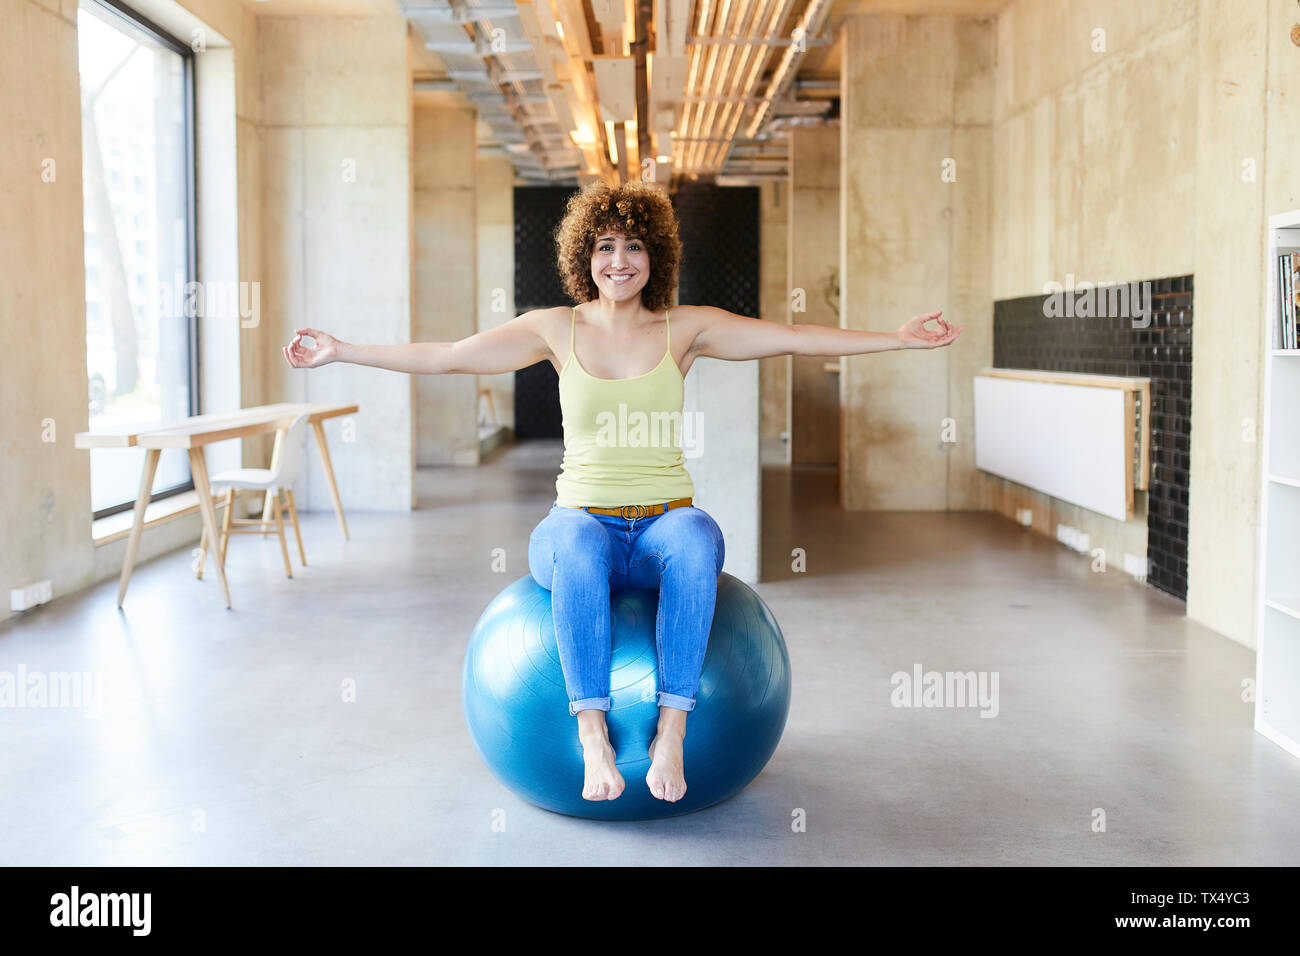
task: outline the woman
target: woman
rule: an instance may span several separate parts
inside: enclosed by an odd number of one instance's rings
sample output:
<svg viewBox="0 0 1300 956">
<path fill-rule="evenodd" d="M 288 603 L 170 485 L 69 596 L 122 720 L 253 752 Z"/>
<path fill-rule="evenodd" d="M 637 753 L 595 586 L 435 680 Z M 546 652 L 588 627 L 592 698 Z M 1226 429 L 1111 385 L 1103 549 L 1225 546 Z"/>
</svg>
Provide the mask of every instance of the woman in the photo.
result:
<svg viewBox="0 0 1300 956">
<path fill-rule="evenodd" d="M 758 321 L 709 306 L 671 307 L 681 250 L 674 210 L 662 189 L 635 180 L 615 188 L 597 181 L 572 196 L 556 234 L 559 272 L 576 308 L 538 309 L 457 342 L 357 346 L 311 328 L 298 329 L 283 355 L 295 369 L 345 362 L 411 373 L 498 374 L 549 360 L 559 374 L 565 450 L 555 503 L 530 536 L 529 563 L 533 578 L 552 592 L 553 620 L 569 701 L 585 756 L 584 799 L 615 800 L 625 788 L 607 732 L 605 714 L 610 708 L 610 590 L 634 587 L 660 590 L 657 626 L 659 720 L 646 782 L 656 798 L 677 802 L 686 793 L 683 747 L 687 715 L 693 708 L 725 552 L 722 533 L 710 515 L 692 505 L 693 485 L 679 444 L 684 378 L 697 356 L 742 361 L 786 354 L 832 356 L 949 345 L 960 334 L 935 312 L 916 316 L 891 333 Z M 651 423 L 667 420 L 680 426 L 669 442 L 610 422 L 631 421 L 638 411 Z"/>
</svg>

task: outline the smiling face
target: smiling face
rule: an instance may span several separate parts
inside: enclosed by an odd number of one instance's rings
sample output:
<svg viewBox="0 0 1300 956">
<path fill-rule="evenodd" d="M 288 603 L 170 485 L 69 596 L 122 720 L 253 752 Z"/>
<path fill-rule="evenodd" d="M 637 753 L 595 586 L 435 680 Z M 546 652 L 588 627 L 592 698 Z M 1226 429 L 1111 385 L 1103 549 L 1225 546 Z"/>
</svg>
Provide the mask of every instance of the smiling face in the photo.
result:
<svg viewBox="0 0 1300 956">
<path fill-rule="evenodd" d="M 638 297 L 650 278 L 650 265 L 649 254 L 643 241 L 638 237 L 607 230 L 600 233 L 593 247 L 591 259 L 591 275 L 600 293 L 611 300 L 622 301 Z"/>
</svg>

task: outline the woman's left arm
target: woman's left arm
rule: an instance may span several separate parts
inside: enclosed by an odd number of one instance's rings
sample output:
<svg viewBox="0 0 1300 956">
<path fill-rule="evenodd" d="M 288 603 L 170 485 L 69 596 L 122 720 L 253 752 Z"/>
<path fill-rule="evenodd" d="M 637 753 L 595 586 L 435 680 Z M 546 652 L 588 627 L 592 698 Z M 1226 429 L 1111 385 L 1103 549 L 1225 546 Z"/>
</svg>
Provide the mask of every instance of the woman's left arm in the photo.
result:
<svg viewBox="0 0 1300 956">
<path fill-rule="evenodd" d="M 945 346 L 956 340 L 965 326 L 953 327 L 941 317 L 942 311 L 916 315 L 894 332 L 861 331 L 811 324 L 791 325 L 741 316 L 715 307 L 700 306 L 693 309 L 700 325 L 691 349 L 698 355 L 726 360 L 739 361 L 789 354 L 815 356 L 841 356 L 904 349 L 931 349 Z M 933 320 L 938 328 L 928 330 L 925 325 Z"/>
</svg>

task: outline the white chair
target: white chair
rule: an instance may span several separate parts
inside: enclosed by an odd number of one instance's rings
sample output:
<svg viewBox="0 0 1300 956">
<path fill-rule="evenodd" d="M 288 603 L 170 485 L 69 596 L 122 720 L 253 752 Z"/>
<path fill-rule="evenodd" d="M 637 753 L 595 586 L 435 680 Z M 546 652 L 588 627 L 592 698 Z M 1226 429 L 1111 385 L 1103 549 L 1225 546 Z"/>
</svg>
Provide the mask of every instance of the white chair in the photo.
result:
<svg viewBox="0 0 1300 956">
<path fill-rule="evenodd" d="M 307 566 L 291 485 L 296 480 L 302 464 L 302 446 L 309 415 L 304 413 L 297 416 L 283 433 L 278 455 L 269 469 L 253 468 L 237 468 L 221 472 L 211 477 L 210 481 L 215 497 L 225 490 L 226 505 L 217 558 L 224 566 L 229 534 L 262 534 L 266 527 L 267 514 L 255 519 L 235 519 L 233 514 L 236 492 L 248 490 L 264 493 L 264 508 L 269 503 L 279 537 L 287 577 L 293 578 L 282 516 L 287 507 L 296 538 L 302 566 Z M 200 546 L 197 576 L 201 579 L 207 545 L 206 528 Z M 256 525 L 256 529 L 231 526 Z"/>
</svg>

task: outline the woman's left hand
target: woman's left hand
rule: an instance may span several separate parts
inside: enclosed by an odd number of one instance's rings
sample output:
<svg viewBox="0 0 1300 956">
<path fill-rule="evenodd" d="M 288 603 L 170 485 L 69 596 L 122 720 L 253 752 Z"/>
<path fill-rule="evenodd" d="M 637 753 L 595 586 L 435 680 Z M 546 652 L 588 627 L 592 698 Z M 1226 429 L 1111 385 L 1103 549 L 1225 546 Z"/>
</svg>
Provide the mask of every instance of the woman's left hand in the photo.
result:
<svg viewBox="0 0 1300 956">
<path fill-rule="evenodd" d="M 942 310 L 935 312 L 917 315 L 906 322 L 897 332 L 901 347 L 907 349 L 931 349 L 948 345 L 957 339 L 965 325 L 954 328 L 946 321 L 941 318 Z M 925 325 L 932 320 L 938 323 L 939 329 L 928 330 Z"/>
</svg>

